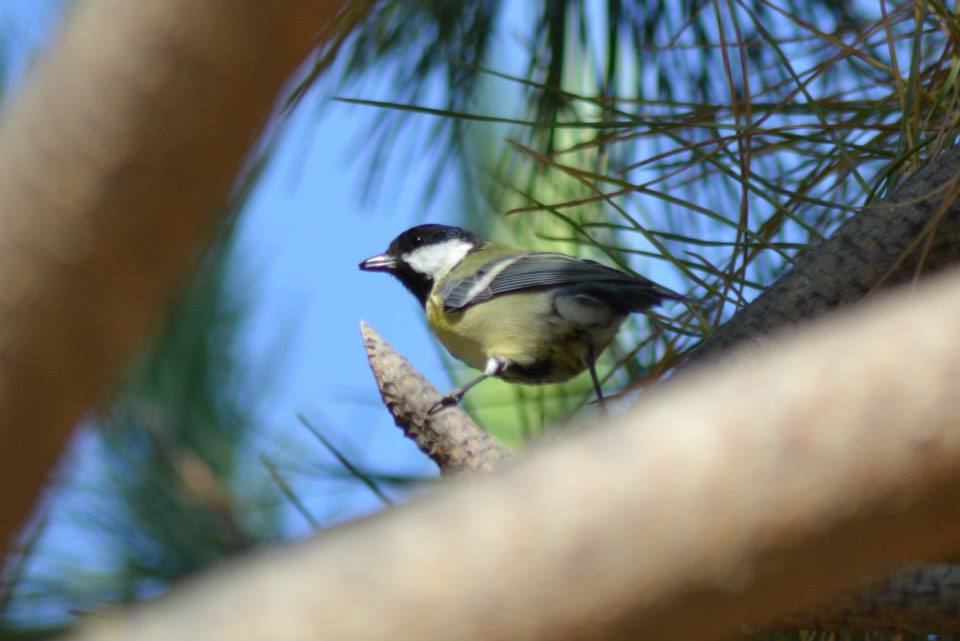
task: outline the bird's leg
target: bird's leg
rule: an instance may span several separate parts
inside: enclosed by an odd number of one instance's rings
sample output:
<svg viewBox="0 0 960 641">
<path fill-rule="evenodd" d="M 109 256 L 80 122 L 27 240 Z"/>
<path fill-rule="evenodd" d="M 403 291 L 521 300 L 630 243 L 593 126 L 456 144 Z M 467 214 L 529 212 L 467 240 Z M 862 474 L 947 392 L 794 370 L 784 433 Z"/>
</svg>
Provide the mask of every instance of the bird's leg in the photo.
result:
<svg viewBox="0 0 960 641">
<path fill-rule="evenodd" d="M 597 356 L 591 342 L 588 342 L 587 347 L 588 351 L 587 358 L 587 364 L 598 402 L 602 412 L 605 414 L 607 413 L 607 408 L 595 366 Z"/>
<path fill-rule="evenodd" d="M 483 373 L 451 391 L 437 402 L 428 412 L 428 414 L 433 414 L 446 407 L 454 406 L 459 404 L 466 393 L 472 388 L 479 383 L 502 372 L 508 363 L 494 357 L 490 357 L 487 361 Z"/>
</svg>

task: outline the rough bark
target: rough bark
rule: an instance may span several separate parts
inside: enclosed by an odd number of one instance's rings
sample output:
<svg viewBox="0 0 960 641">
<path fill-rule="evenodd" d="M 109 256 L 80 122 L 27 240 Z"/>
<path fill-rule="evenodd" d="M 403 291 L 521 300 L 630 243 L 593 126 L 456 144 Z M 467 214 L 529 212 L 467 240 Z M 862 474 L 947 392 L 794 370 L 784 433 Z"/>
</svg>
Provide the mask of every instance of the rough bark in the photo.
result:
<svg viewBox="0 0 960 641">
<path fill-rule="evenodd" d="M 847 598 L 838 598 L 821 606 L 814 611 L 788 616 L 781 621 L 778 626 L 839 632 L 888 631 L 906 634 L 926 635 L 935 630 L 956 634 L 960 629 L 960 567 L 954 564 L 929 564 L 909 569 L 861 590 Z"/>
<path fill-rule="evenodd" d="M 443 396 L 399 354 L 365 323 L 361 323 L 361 330 L 370 365 L 385 405 L 406 436 L 415 442 L 419 449 L 434 461 L 444 475 L 466 472 L 490 472 L 511 456 L 510 452 L 499 444 L 481 428 L 460 407 L 450 407 L 435 413 L 430 412 Z"/>
<path fill-rule="evenodd" d="M 103 395 L 172 294 L 209 232 L 251 145 L 266 122 L 280 88 L 315 43 L 320 28 L 334 18 L 337 1 L 238 2 L 234 0 L 88 0 L 77 5 L 60 40 L 0 122 L 0 469 L 5 480 L 3 508 L 0 512 L 0 546 L 5 545 L 26 519 L 75 424 Z"/>
<path fill-rule="evenodd" d="M 755 341 L 779 328 L 799 323 L 839 306 L 859 300 L 874 290 L 911 280 L 915 275 L 932 273 L 956 262 L 960 254 L 960 202 L 957 197 L 960 186 L 960 147 L 955 147 L 939 156 L 914 175 L 909 177 L 885 199 L 869 206 L 846 222 L 827 240 L 796 258 L 793 269 L 766 289 L 750 304 L 703 342 L 687 361 L 688 365 L 720 353 L 745 340 Z"/>
<path fill-rule="evenodd" d="M 909 562 L 939 557 L 960 545 L 960 509 L 955 489 L 960 481 L 960 407 L 956 402 L 960 372 L 960 273 L 811 324 L 767 349 L 749 348 L 732 361 L 705 365 L 650 393 L 633 410 L 595 429 L 575 430 L 495 473 L 456 480 L 439 491 L 376 517 L 327 532 L 314 540 L 229 566 L 191 583 L 167 599 L 91 625 L 72 639 L 171 639 L 203 630 L 206 639 L 461 639 L 648 639 L 720 640 L 774 624 L 792 612 L 813 608 Z"/>
</svg>

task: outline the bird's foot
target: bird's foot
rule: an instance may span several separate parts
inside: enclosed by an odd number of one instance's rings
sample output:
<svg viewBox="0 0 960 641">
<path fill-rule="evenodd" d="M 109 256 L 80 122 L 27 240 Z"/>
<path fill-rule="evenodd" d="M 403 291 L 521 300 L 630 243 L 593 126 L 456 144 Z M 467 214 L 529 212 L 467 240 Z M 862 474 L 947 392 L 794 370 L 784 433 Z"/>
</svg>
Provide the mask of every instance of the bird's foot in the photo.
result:
<svg viewBox="0 0 960 641">
<path fill-rule="evenodd" d="M 430 408 L 427 413 L 429 415 L 433 415 L 447 408 L 458 406 L 462 398 L 463 394 L 457 394 L 455 391 L 443 397 Z"/>
</svg>

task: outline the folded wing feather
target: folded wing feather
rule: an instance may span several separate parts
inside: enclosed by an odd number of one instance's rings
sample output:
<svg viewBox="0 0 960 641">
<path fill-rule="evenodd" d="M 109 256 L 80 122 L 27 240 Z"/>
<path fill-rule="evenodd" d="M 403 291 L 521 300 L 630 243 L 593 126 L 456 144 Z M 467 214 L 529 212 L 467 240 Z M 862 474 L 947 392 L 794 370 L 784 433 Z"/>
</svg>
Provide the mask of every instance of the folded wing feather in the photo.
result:
<svg viewBox="0 0 960 641">
<path fill-rule="evenodd" d="M 624 312 L 642 310 L 667 298 L 678 299 L 682 297 L 646 279 L 592 261 L 554 253 L 532 253 L 517 257 L 507 257 L 494 261 L 471 277 L 448 283 L 440 291 L 447 312 L 462 309 L 502 294 L 541 288 L 555 288 L 564 295 L 583 295 L 596 299 Z"/>
</svg>

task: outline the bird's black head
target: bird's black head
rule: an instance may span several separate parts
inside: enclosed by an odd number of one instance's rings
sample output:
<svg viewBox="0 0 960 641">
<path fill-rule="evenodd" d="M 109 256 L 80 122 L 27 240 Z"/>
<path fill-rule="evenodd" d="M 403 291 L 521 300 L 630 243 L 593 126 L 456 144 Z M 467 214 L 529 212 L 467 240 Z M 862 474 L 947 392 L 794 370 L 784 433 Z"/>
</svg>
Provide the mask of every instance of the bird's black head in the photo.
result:
<svg viewBox="0 0 960 641">
<path fill-rule="evenodd" d="M 406 230 L 393 240 L 385 253 L 366 259 L 359 264 L 359 269 L 367 271 L 383 271 L 392 274 L 414 294 L 424 306 L 434 283 L 454 267 L 471 251 L 484 244 L 483 240 L 471 232 L 457 227 L 437 224 L 423 224 Z"/>
</svg>

